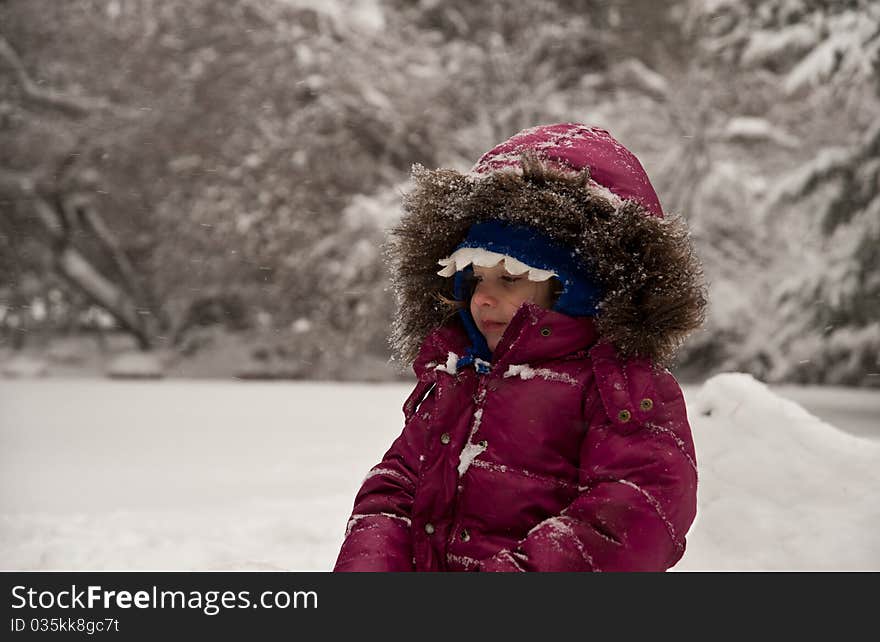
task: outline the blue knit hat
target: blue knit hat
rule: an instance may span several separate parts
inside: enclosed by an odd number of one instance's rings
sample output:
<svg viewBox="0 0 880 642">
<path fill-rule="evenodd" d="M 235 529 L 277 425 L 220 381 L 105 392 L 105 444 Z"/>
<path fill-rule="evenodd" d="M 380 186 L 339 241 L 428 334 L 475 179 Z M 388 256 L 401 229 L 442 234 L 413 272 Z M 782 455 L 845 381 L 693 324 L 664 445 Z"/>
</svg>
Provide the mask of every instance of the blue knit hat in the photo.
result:
<svg viewBox="0 0 880 642">
<path fill-rule="evenodd" d="M 477 248 L 515 259 L 523 270 L 540 271 L 543 281 L 549 271 L 562 283 L 562 292 L 551 309 L 570 316 L 595 316 L 603 290 L 593 277 L 589 268 L 573 251 L 558 244 L 546 235 L 531 227 L 511 224 L 495 220 L 472 224 L 465 239 L 456 248 L 450 257 L 439 262 L 447 267 L 440 274 L 451 275 L 451 269 L 455 269 L 453 295 L 457 301 L 467 302 L 470 294 L 465 278 L 473 271 L 470 264 L 457 267 L 453 259 L 457 251 L 463 248 Z M 476 359 L 491 360 L 491 353 L 485 339 L 476 326 L 468 305 L 458 310 L 472 344 L 466 357 L 459 361 L 460 366 Z"/>
</svg>

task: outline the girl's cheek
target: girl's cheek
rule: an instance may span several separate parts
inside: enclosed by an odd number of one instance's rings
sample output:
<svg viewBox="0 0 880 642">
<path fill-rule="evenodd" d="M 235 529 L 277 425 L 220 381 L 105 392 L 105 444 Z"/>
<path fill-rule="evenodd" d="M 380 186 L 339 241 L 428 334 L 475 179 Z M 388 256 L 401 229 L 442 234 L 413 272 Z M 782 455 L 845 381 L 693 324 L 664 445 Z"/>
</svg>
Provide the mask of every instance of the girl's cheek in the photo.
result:
<svg viewBox="0 0 880 642">
<path fill-rule="evenodd" d="M 527 300 L 533 303 L 538 300 L 540 292 L 539 287 L 537 283 L 530 282 L 530 286 L 528 295 Z"/>
</svg>

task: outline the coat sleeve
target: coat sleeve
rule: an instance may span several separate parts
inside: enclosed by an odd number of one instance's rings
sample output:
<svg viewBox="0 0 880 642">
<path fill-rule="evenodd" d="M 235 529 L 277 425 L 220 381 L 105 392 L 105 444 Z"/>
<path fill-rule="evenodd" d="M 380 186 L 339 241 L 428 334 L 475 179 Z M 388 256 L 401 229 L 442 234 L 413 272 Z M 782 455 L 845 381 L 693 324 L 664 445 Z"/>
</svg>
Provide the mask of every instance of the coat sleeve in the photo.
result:
<svg viewBox="0 0 880 642">
<path fill-rule="evenodd" d="M 514 550 L 504 550 L 481 562 L 481 571 L 664 571 L 674 565 L 684 553 L 686 534 L 695 517 L 697 475 L 695 455 L 682 392 L 670 373 L 656 370 L 644 363 L 633 363 L 626 367 L 597 368 L 597 390 L 586 398 L 585 409 L 588 430 L 580 450 L 579 494 L 562 512 L 536 524 Z"/>
<path fill-rule="evenodd" d="M 413 571 L 413 558 L 411 528 L 411 514 L 420 460 L 425 438 L 424 426 L 416 411 L 423 400 L 427 404 L 432 402 L 433 397 L 426 398 L 432 387 L 429 382 L 420 382 L 404 404 L 406 423 L 402 432 L 383 457 L 382 461 L 369 471 L 355 499 L 353 511 L 347 525 L 345 537 L 334 568 L 336 572 L 370 571 L 377 572 Z"/>
</svg>

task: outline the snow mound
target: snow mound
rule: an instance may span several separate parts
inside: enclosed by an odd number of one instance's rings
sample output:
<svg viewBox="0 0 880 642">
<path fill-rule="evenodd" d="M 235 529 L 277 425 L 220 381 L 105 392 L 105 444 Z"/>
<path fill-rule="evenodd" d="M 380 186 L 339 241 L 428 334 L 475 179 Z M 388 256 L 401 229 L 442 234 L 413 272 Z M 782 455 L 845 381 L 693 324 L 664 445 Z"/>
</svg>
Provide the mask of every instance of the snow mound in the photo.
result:
<svg viewBox="0 0 880 642">
<path fill-rule="evenodd" d="M 123 378 L 146 379 L 161 378 L 164 374 L 164 366 L 160 357 L 153 353 L 136 351 L 122 353 L 114 358 L 107 366 L 107 375 L 113 378 Z"/>
<path fill-rule="evenodd" d="M 691 410 L 701 415 L 710 416 L 714 414 L 731 417 L 744 408 L 748 414 L 763 414 L 767 408 L 788 414 L 794 419 L 820 421 L 799 405 L 776 395 L 763 383 L 746 373 L 725 373 L 714 376 L 705 382 L 698 396 L 691 406 Z"/>
<path fill-rule="evenodd" d="M 876 472 L 880 464 L 880 443 L 850 435 L 819 420 L 796 403 L 780 397 L 747 373 L 724 373 L 707 380 L 689 407 L 699 469 L 698 516 L 688 536 L 688 551 L 675 570 L 880 570 L 880 540 L 875 535 L 880 527 L 880 494 Z"/>
<path fill-rule="evenodd" d="M 47 360 L 54 364 L 71 365 L 80 365 L 86 362 L 90 353 L 94 350 L 93 342 L 78 337 L 76 338 L 63 338 L 52 341 L 46 353 Z"/>
<path fill-rule="evenodd" d="M 46 361 L 42 359 L 26 355 L 17 355 L 2 363 L 2 374 L 7 377 L 14 378 L 20 378 L 40 377 L 48 375 L 48 365 Z"/>
</svg>

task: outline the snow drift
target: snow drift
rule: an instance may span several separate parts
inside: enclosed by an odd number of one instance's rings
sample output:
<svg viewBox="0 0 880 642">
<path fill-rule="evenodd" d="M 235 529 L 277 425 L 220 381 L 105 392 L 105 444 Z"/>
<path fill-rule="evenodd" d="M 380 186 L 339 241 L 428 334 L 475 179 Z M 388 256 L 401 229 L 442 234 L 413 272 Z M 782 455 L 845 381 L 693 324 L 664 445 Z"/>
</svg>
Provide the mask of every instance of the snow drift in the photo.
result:
<svg viewBox="0 0 880 642">
<path fill-rule="evenodd" d="M 0 381 L 0 568 L 7 570 L 330 570 L 338 550 L 355 494 L 363 478 L 403 427 L 402 403 L 410 391 L 406 384 L 332 384 L 297 382 L 244 382 L 53 380 Z M 723 374 L 684 390 L 696 445 L 700 476 L 698 515 L 688 537 L 688 551 L 674 570 L 880 570 L 880 494 L 876 472 L 880 467 L 880 441 L 854 437 L 822 422 L 746 374 Z"/>
</svg>

